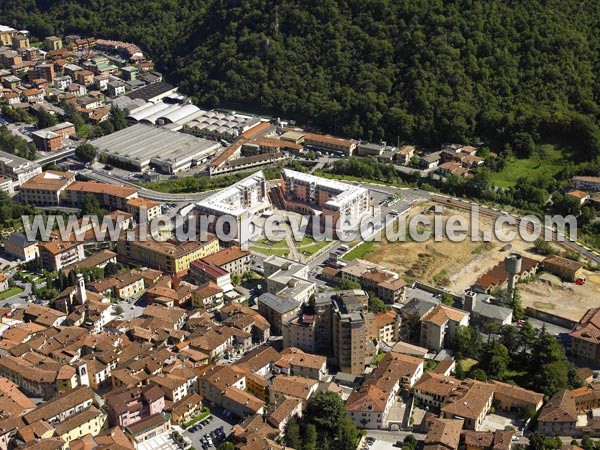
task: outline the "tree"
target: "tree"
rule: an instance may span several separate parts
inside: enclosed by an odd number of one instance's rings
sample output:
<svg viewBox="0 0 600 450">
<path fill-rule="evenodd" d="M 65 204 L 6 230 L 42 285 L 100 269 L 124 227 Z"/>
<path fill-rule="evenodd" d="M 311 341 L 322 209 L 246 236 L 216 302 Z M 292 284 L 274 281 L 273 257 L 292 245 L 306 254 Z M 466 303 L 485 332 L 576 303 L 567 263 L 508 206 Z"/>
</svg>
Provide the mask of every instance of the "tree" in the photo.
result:
<svg viewBox="0 0 600 450">
<path fill-rule="evenodd" d="M 219 446 L 218 449 L 219 450 L 235 450 L 235 445 L 229 442 L 225 442 Z"/>
<path fill-rule="evenodd" d="M 510 362 L 509 353 L 506 347 L 496 340 L 494 340 L 485 345 L 482 354 L 480 361 L 480 368 L 486 372 L 488 378 L 499 380 L 502 380 Z"/>
<path fill-rule="evenodd" d="M 457 359 L 459 359 L 467 357 L 478 358 L 481 347 L 481 336 L 478 330 L 473 327 L 467 326 L 460 326 L 456 328 L 453 347 L 456 353 Z"/>
<path fill-rule="evenodd" d="M 57 119 L 44 108 L 40 108 L 37 113 L 37 125 L 38 129 L 42 129 L 53 126 L 57 124 Z"/>
<path fill-rule="evenodd" d="M 379 298 L 373 293 L 369 292 L 368 308 L 369 312 L 378 313 L 382 313 L 386 311 L 387 311 L 387 305 Z"/>
<path fill-rule="evenodd" d="M 127 127 L 125 116 L 123 112 L 120 108 L 113 104 L 110 111 L 110 116 L 111 122 L 115 132 L 123 129 Z"/>
<path fill-rule="evenodd" d="M 525 312 L 523 306 L 522 306 L 520 289 L 518 287 L 514 287 L 513 296 L 511 304 L 513 312 L 513 320 L 522 320 L 525 316 Z"/>
<path fill-rule="evenodd" d="M 445 292 L 443 292 L 441 296 L 441 300 L 443 304 L 450 306 L 453 306 L 455 302 L 455 299 L 453 295 L 449 293 Z"/>
<path fill-rule="evenodd" d="M 82 162 L 88 163 L 94 160 L 97 155 L 97 150 L 93 145 L 85 143 L 87 144 L 82 144 L 78 146 L 75 152 L 75 156 Z"/>
<path fill-rule="evenodd" d="M 106 277 L 110 277 L 119 273 L 119 268 L 117 264 L 113 262 L 108 262 L 104 268 L 104 276 Z"/>
<path fill-rule="evenodd" d="M 305 444 L 302 446 L 302 450 L 317 450 L 318 446 L 318 439 L 316 427 L 314 424 L 308 424 L 305 430 L 303 439 Z"/>
<path fill-rule="evenodd" d="M 284 441 L 287 446 L 297 449 L 301 447 L 302 440 L 301 440 L 299 423 L 297 418 L 293 417 L 294 418 L 290 419 L 286 427 Z"/>
<path fill-rule="evenodd" d="M 122 305 L 117 305 L 115 308 L 115 312 L 117 315 L 121 315 L 124 312 L 122 307 L 120 306 Z"/>
<path fill-rule="evenodd" d="M 86 193 L 84 200 L 84 205 L 82 211 L 83 215 L 95 216 L 99 216 L 99 220 L 101 220 L 101 216 L 103 216 L 104 212 L 100 206 L 99 202 L 95 195 Z"/>
<path fill-rule="evenodd" d="M 403 450 L 416 450 L 418 443 L 417 439 L 411 433 L 404 438 L 403 443 Z"/>
</svg>

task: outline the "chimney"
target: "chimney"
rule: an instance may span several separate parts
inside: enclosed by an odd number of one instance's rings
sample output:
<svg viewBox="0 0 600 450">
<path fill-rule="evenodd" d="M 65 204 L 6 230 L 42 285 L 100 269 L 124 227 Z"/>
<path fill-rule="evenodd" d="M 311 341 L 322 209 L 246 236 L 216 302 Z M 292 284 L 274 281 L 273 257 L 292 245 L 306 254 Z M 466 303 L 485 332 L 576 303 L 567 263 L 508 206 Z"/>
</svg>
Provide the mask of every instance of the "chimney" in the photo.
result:
<svg viewBox="0 0 600 450">
<path fill-rule="evenodd" d="M 85 283 L 84 279 L 83 274 L 77 274 L 76 279 L 76 296 L 78 301 L 81 305 L 85 304 L 87 299 L 85 287 Z"/>
</svg>

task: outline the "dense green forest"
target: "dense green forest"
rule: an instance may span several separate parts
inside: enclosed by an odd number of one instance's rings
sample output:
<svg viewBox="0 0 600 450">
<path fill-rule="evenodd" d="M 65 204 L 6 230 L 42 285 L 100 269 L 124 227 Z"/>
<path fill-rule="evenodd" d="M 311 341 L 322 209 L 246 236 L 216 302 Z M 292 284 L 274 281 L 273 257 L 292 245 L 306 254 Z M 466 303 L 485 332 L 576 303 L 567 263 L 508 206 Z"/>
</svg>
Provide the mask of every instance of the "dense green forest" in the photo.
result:
<svg viewBox="0 0 600 450">
<path fill-rule="evenodd" d="M 481 140 L 510 144 L 515 151 L 529 152 L 533 143 L 554 142 L 572 145 L 585 160 L 600 153 L 599 107 L 600 93 L 600 3 L 596 0 L 511 0 L 497 1 L 471 0 L 198 0 L 51 0 L 3 0 L 0 4 L 2 23 L 28 29 L 38 36 L 72 33 L 133 41 L 141 45 L 171 81 L 176 82 L 202 106 L 231 107 L 311 121 L 327 131 L 358 138 L 409 141 L 428 145 L 445 141 L 476 142 Z"/>
</svg>

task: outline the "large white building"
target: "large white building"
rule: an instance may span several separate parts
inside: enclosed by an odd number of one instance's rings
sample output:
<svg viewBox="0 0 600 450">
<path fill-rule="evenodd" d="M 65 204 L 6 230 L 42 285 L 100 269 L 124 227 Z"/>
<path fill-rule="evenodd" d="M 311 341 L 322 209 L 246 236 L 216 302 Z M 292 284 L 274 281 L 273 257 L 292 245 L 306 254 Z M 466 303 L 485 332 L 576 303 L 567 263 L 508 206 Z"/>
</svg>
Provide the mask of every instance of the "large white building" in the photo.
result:
<svg viewBox="0 0 600 450">
<path fill-rule="evenodd" d="M 220 191 L 197 204 L 193 212 L 198 219 L 197 226 L 199 232 L 204 230 L 214 233 L 220 231 L 215 227 L 217 218 L 227 217 L 231 220 L 235 220 L 237 230 L 232 232 L 229 222 L 223 220 L 223 233 L 228 234 L 242 246 L 246 246 L 250 237 L 247 229 L 242 229 L 244 220 L 253 214 L 259 214 L 271 209 L 271 205 L 268 197 L 266 179 L 262 170 Z M 216 220 L 202 229 L 203 222 L 207 216 L 214 216 Z"/>
<path fill-rule="evenodd" d="M 285 209 L 294 211 L 303 214 L 311 214 L 314 219 L 319 221 L 322 228 L 330 228 L 339 229 L 343 223 L 358 223 L 362 217 L 370 212 L 370 195 L 368 189 L 358 186 L 287 169 L 283 169 L 279 187 L 285 204 Z M 327 219 L 328 215 L 332 219 Z"/>
</svg>

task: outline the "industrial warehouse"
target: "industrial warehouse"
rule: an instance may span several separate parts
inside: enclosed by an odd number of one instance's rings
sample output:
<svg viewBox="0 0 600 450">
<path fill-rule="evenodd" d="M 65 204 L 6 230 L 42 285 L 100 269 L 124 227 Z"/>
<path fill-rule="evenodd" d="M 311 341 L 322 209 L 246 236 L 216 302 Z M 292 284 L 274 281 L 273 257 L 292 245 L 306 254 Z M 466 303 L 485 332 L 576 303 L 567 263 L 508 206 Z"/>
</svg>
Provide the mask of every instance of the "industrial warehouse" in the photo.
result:
<svg viewBox="0 0 600 450">
<path fill-rule="evenodd" d="M 125 168 L 136 171 L 143 172 L 153 169 L 166 174 L 172 174 L 180 172 L 203 163 L 210 157 L 214 155 L 221 146 L 218 142 L 211 141 L 186 134 L 142 124 L 137 124 L 112 134 L 97 139 L 91 142 L 98 150 L 98 154 L 108 161 Z"/>
</svg>

